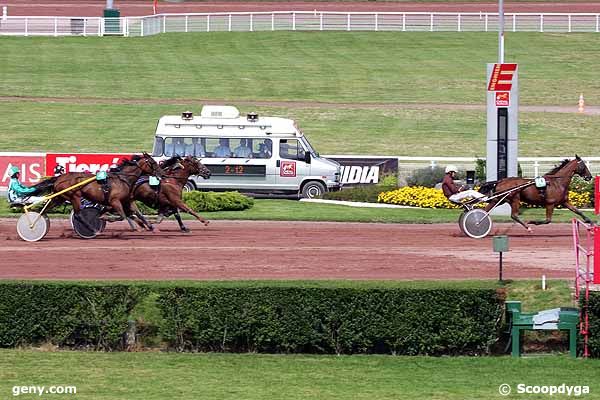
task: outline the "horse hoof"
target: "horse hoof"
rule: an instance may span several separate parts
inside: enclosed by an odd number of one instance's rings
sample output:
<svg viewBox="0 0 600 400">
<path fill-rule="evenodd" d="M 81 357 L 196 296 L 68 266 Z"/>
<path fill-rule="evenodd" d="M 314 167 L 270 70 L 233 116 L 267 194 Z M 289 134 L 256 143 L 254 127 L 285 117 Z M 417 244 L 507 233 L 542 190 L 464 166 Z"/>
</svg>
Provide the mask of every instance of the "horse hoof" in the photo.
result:
<svg viewBox="0 0 600 400">
<path fill-rule="evenodd" d="M 208 226 L 210 222 L 209 221 L 205 221 L 202 223 L 206 226 Z"/>
<path fill-rule="evenodd" d="M 533 229 L 529 227 L 528 226 L 527 230 L 529 233 L 533 233 Z"/>
<path fill-rule="evenodd" d="M 185 233 L 191 233 L 191 230 L 187 228 L 185 228 L 180 230 L 182 231 L 180 232 Z"/>
</svg>

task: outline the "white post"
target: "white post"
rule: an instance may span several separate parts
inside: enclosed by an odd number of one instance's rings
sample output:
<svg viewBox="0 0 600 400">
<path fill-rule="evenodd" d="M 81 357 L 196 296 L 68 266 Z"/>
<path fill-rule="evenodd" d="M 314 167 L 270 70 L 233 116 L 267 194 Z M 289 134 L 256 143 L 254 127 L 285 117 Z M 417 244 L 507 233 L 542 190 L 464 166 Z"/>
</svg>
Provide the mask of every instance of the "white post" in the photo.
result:
<svg viewBox="0 0 600 400">
<path fill-rule="evenodd" d="M 320 31 L 323 31 L 323 14 L 321 11 L 320 16 Z"/>
<path fill-rule="evenodd" d="M 141 20 L 141 35 L 139 36 L 143 37 L 144 35 L 144 23 L 145 19 L 143 17 Z"/>
<path fill-rule="evenodd" d="M 209 32 L 210 32 L 210 15 L 207 15 L 207 24 L 206 31 Z"/>
<path fill-rule="evenodd" d="M 185 31 L 187 34 L 188 30 L 189 20 L 189 15 L 186 15 L 185 18 Z"/>
<path fill-rule="evenodd" d="M 228 19 L 228 31 L 231 32 L 232 30 L 232 16 L 233 15 L 229 14 Z"/>
<path fill-rule="evenodd" d="M 572 23 L 571 13 L 570 15 L 569 13 L 568 18 L 568 32 L 571 33 L 572 29 L 571 23 Z"/>
<path fill-rule="evenodd" d="M 54 35 L 55 37 L 58 36 L 58 24 L 57 17 L 55 17 L 54 20 Z"/>
<path fill-rule="evenodd" d="M 375 16 L 375 31 L 378 31 L 378 13 L 376 13 Z"/>
<path fill-rule="evenodd" d="M 504 63 L 504 13 L 503 0 L 499 0 L 498 25 L 499 27 L 499 47 L 498 52 L 499 50 L 498 57 L 499 63 Z"/>
<path fill-rule="evenodd" d="M 350 31 L 351 29 L 351 17 L 349 13 L 347 15 L 347 31 Z"/>
<path fill-rule="evenodd" d="M 165 33 L 166 33 L 166 15 L 163 15 L 163 28 L 162 32 Z"/>
<path fill-rule="evenodd" d="M 87 18 L 84 18 L 84 24 L 83 35 L 84 37 L 87 36 Z"/>
<path fill-rule="evenodd" d="M 600 32 L 600 14 L 599 14 L 597 15 L 596 16 L 596 32 Z"/>
<path fill-rule="evenodd" d="M 28 19 L 26 16 L 25 21 L 25 36 L 28 36 Z"/>
<path fill-rule="evenodd" d="M 541 32 L 545 31 L 543 30 L 544 22 L 544 14 L 540 14 L 540 32 Z"/>
<path fill-rule="evenodd" d="M 488 33 L 488 14 L 486 14 L 485 17 L 485 24 L 484 22 L 485 27 L 484 29 L 486 33 L 487 31 Z"/>
<path fill-rule="evenodd" d="M 431 13 L 430 18 L 430 31 L 433 32 L 434 17 L 433 13 Z"/>
<path fill-rule="evenodd" d="M 546 289 L 546 276 L 544 275 L 542 275 L 542 290 L 545 291 Z"/>
<path fill-rule="evenodd" d="M 402 30 L 403 32 L 406 31 L 406 14 L 403 14 L 402 19 Z"/>
<path fill-rule="evenodd" d="M 8 13 L 7 12 L 7 6 L 3 6 L 2 9 L 3 9 L 3 13 L 2 20 L 5 21 L 7 20 Z"/>
<path fill-rule="evenodd" d="M 461 15 L 459 12 L 457 19 L 457 24 L 458 32 L 461 32 Z"/>
<path fill-rule="evenodd" d="M 292 30 L 295 31 L 296 29 L 296 16 L 295 12 L 292 12 Z"/>
<path fill-rule="evenodd" d="M 275 14 L 273 13 L 272 12 L 271 19 L 271 30 L 274 31 L 275 29 L 275 24 L 274 22 L 275 18 Z"/>
<path fill-rule="evenodd" d="M 516 14 L 513 14 L 513 30 L 511 31 L 516 32 Z"/>
<path fill-rule="evenodd" d="M 250 30 L 252 33 L 253 29 L 253 13 L 250 13 Z"/>
</svg>

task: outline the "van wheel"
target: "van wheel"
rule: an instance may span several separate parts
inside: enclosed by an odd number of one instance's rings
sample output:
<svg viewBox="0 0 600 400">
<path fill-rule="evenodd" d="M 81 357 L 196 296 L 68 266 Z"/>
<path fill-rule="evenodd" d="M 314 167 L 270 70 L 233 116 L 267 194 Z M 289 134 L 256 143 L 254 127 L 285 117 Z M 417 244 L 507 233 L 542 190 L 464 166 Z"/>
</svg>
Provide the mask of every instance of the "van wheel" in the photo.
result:
<svg viewBox="0 0 600 400">
<path fill-rule="evenodd" d="M 316 198 L 322 196 L 325 192 L 325 186 L 321 183 L 317 181 L 310 181 L 304 185 L 301 193 L 302 197 L 307 198 Z"/>
<path fill-rule="evenodd" d="M 196 190 L 196 188 L 193 182 L 189 181 L 183 186 L 182 192 L 192 192 Z"/>
</svg>

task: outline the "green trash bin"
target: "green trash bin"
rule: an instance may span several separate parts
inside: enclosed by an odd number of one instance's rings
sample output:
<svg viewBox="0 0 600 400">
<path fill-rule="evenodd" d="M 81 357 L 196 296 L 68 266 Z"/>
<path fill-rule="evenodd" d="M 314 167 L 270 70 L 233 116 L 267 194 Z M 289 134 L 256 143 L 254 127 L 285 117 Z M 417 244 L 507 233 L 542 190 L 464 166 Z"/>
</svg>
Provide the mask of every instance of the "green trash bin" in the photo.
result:
<svg viewBox="0 0 600 400">
<path fill-rule="evenodd" d="M 103 17 L 105 18 L 105 28 L 104 30 L 105 34 L 122 34 L 120 27 L 120 10 L 116 9 L 104 9 Z"/>
</svg>

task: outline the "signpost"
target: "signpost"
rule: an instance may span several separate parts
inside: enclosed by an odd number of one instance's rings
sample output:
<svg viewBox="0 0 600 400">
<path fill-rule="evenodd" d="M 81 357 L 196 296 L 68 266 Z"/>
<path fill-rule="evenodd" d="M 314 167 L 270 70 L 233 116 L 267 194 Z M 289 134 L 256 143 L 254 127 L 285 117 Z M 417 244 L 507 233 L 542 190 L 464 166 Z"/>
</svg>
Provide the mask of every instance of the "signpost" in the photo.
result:
<svg viewBox="0 0 600 400">
<path fill-rule="evenodd" d="M 499 253 L 499 282 L 503 282 L 503 252 L 507 251 L 509 250 L 508 243 L 508 236 L 504 235 L 498 235 L 493 237 L 493 251 Z"/>
</svg>

